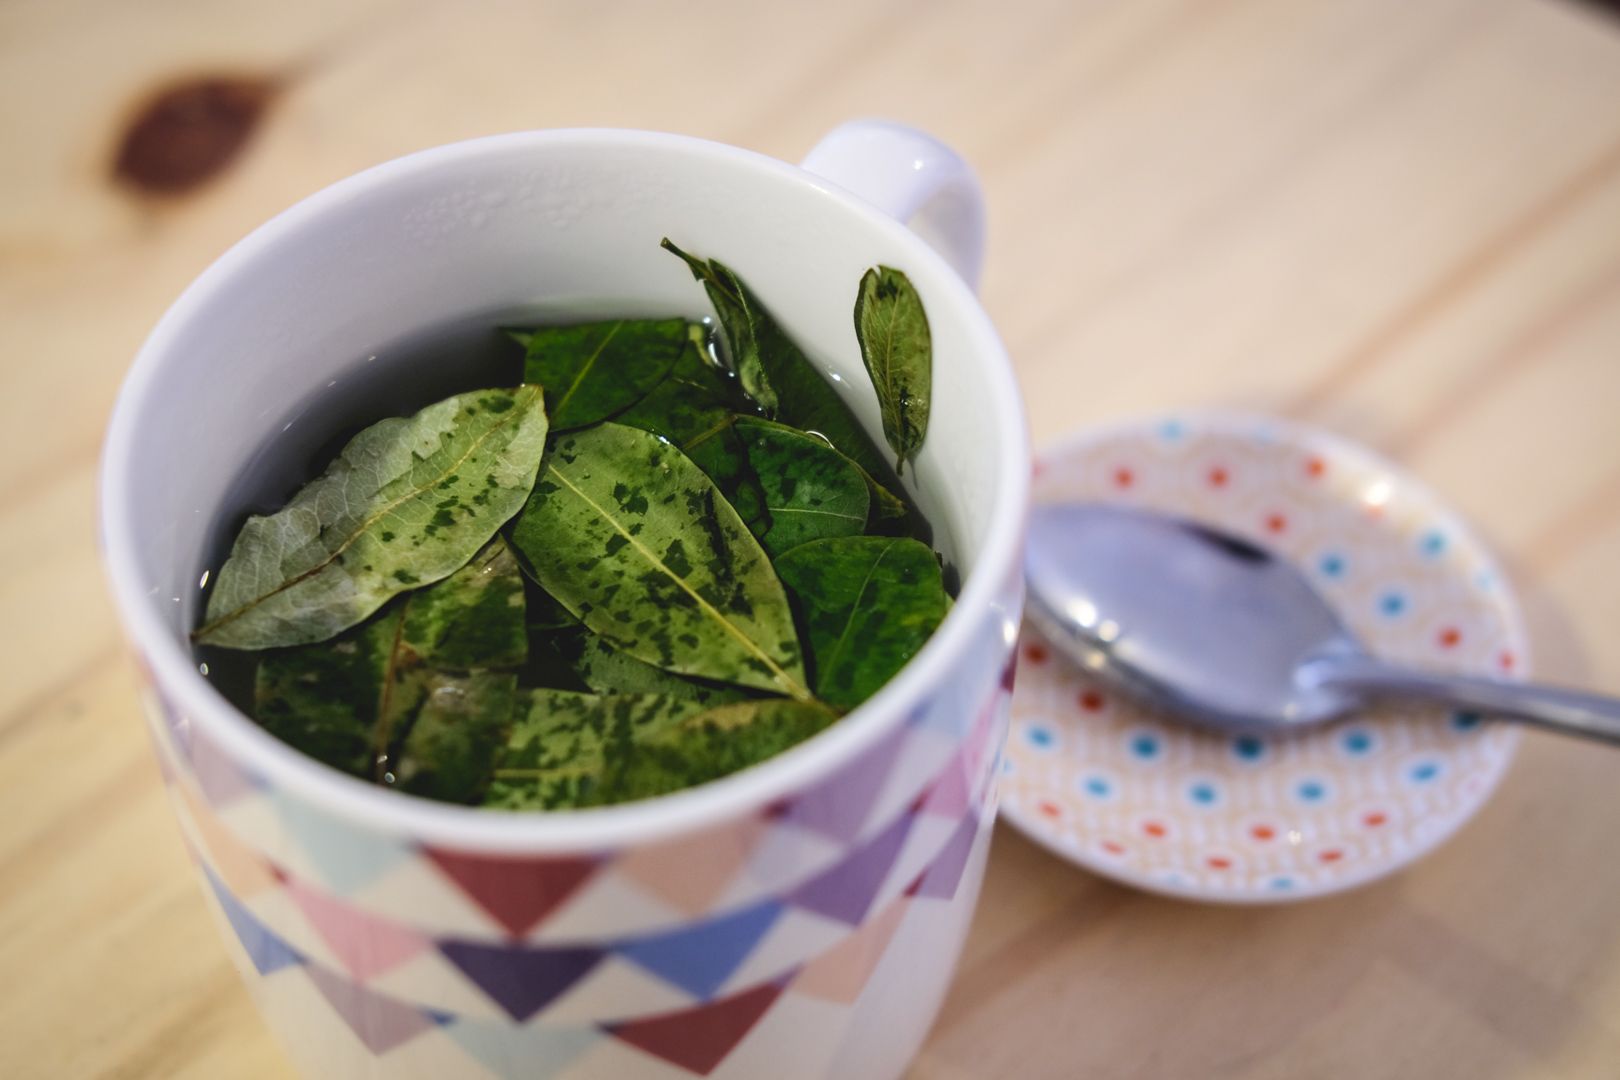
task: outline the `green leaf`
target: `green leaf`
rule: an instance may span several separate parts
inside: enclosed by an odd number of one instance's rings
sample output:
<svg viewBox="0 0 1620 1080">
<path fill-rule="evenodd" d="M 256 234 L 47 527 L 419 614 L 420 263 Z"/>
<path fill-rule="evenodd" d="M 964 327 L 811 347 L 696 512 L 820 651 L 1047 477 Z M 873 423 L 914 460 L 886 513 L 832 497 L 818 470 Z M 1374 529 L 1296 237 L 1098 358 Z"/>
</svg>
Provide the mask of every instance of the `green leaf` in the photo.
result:
<svg viewBox="0 0 1620 1080">
<path fill-rule="evenodd" d="M 407 594 L 402 603 L 405 612 L 399 647 L 410 651 L 423 665 L 446 670 L 510 669 L 523 663 L 527 654 L 527 613 L 525 583 L 516 560 L 505 540 L 497 536 L 461 569 L 439 583 Z"/>
<path fill-rule="evenodd" d="M 898 672 L 921 648 L 943 618 L 949 606 L 937 557 L 925 544 L 906 538 L 859 536 L 810 541 L 779 556 L 775 567 L 803 616 L 817 696 L 839 709 L 852 709 L 868 698 Z"/>
<path fill-rule="evenodd" d="M 517 698 L 516 675 L 478 672 L 463 677 L 436 673 L 426 681 L 422 706 L 398 753 L 394 768 L 395 786 L 409 793 L 449 802 L 477 804 L 488 786 L 501 742 L 512 723 Z"/>
<path fill-rule="evenodd" d="M 527 654 L 523 581 L 506 543 L 498 537 L 479 552 L 468 565 L 439 583 L 399 597 L 366 622 L 325 642 L 265 652 L 255 678 L 253 715 L 269 732 L 313 757 L 353 775 L 381 779 L 389 772 L 392 751 L 413 720 L 433 678 L 444 673 L 521 665 Z"/>
<path fill-rule="evenodd" d="M 601 779 L 610 753 L 621 753 L 632 742 L 673 726 L 702 707 L 693 702 L 662 695 L 636 694 L 601 695 L 538 690 L 525 694 L 526 702 L 496 756 L 491 783 L 484 798 L 484 805 L 509 809 L 552 809 L 590 805 L 600 798 Z"/>
<path fill-rule="evenodd" d="M 666 378 L 635 405 L 615 418 L 616 422 L 650 431 L 671 441 L 712 479 L 757 536 L 770 527 L 763 492 L 748 463 L 747 453 L 734 427 L 736 410 L 748 404 L 737 392 L 735 382 L 708 359 L 701 324 L 689 325 L 689 344 Z"/>
<path fill-rule="evenodd" d="M 781 328 L 759 300 L 737 276 L 727 269 L 725 280 L 738 300 L 725 309 L 717 300 L 715 304 L 722 328 L 727 330 L 727 348 L 735 348 L 729 336 L 731 326 L 746 327 L 736 332 L 746 337 L 772 390 L 772 405 L 765 410 L 771 418 L 798 429 L 819 434 L 864 470 L 871 483 L 870 495 L 881 517 L 909 516 L 892 514 L 895 505 L 906 506 L 892 491 L 898 486 L 894 472 L 830 381 L 831 373 L 816 366 Z M 702 281 L 698 267 L 717 267 L 715 260 L 705 262 L 678 250 L 666 240 L 663 244 L 687 261 Z"/>
<path fill-rule="evenodd" d="M 774 698 L 722 705 L 688 717 L 668 728 L 632 741 L 623 752 L 611 757 L 596 798 L 602 803 L 618 803 L 661 795 L 715 780 L 759 763 L 815 735 L 837 719 L 836 714 L 823 704 Z"/>
<path fill-rule="evenodd" d="M 931 397 L 932 353 L 930 330 L 921 299 L 903 272 L 881 265 L 866 272 L 860 283 L 853 316 L 864 362 L 878 396 L 885 438 L 897 457 L 897 471 L 915 459 L 926 435 Z"/>
<path fill-rule="evenodd" d="M 550 635 L 550 643 L 565 660 L 584 685 L 593 692 L 604 694 L 628 693 L 639 694 L 658 694 L 707 705 L 746 699 L 747 694 L 739 688 L 706 683 L 661 669 L 614 648 L 599 635 L 583 627 Z"/>
<path fill-rule="evenodd" d="M 773 557 L 805 541 L 826 537 L 860 534 L 867 524 L 869 501 L 866 479 L 858 467 L 826 441 L 788 427 L 763 420 L 740 418 L 736 425 L 747 451 L 749 464 L 762 486 L 770 521 L 769 529 L 760 537 L 762 545 Z"/>
<path fill-rule="evenodd" d="M 792 618 L 783 589 L 756 540 L 706 475 L 673 446 L 649 432 L 611 422 L 560 436 L 511 535 L 542 587 L 614 647 L 666 670 L 762 689 L 802 699 L 810 698 Z"/>
<path fill-rule="evenodd" d="M 596 423 L 630 406 L 665 378 L 688 344 L 686 319 L 616 320 L 569 326 L 542 327 L 529 332 L 525 365 L 525 382 L 543 386 L 552 431 L 561 431 Z"/>
<path fill-rule="evenodd" d="M 694 276 L 704 287 L 715 309 L 728 360 L 743 390 L 769 415 L 774 415 L 778 407 L 778 397 L 762 357 L 757 314 L 752 310 L 751 299 L 734 273 L 716 260 L 702 260 L 683 251 L 666 237 L 660 245 L 685 261 Z"/>
<path fill-rule="evenodd" d="M 240 531 L 209 598 L 205 623 L 193 636 L 198 643 L 241 649 L 261 649 L 323 641 L 362 621 L 398 593 L 442 579 L 463 566 L 522 505 L 532 487 L 545 443 L 547 424 L 539 386 L 523 386 L 513 390 L 485 390 L 455 396 L 425 408 L 410 419 L 390 418 L 365 429 L 346 445 L 338 459 L 274 515 L 250 517 Z"/>
</svg>

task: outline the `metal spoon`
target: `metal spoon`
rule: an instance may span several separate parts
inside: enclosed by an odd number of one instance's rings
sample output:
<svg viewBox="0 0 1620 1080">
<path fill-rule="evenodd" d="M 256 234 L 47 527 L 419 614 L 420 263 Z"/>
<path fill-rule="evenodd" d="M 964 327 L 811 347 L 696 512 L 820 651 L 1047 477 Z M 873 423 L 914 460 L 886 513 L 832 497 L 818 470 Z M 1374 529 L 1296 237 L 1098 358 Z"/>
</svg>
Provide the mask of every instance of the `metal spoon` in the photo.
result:
<svg viewBox="0 0 1620 1080">
<path fill-rule="evenodd" d="M 1033 509 L 1026 564 L 1030 621 L 1088 672 L 1148 704 L 1200 726 L 1242 734 L 1275 733 L 1318 725 L 1380 698 L 1420 699 L 1620 744 L 1620 700 L 1555 688 L 1433 673 L 1400 667 L 1371 657 L 1293 565 L 1246 541 L 1172 516 L 1101 505 L 1056 504 Z"/>
</svg>

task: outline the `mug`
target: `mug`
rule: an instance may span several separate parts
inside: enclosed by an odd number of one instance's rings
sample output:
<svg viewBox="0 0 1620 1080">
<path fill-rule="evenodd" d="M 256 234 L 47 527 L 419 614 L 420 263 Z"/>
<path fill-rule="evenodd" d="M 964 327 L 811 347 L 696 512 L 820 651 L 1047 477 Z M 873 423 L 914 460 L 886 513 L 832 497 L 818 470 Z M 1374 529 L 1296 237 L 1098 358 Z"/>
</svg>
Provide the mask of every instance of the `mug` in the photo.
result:
<svg viewBox="0 0 1620 1080">
<path fill-rule="evenodd" d="M 864 120 L 834 130 L 798 168 L 740 149 L 676 135 L 614 130 L 560 130 L 494 136 L 428 150 L 365 171 L 306 199 L 252 233 L 206 270 L 163 317 L 133 363 L 111 421 L 102 464 L 102 539 L 112 590 L 143 673 L 149 725 L 179 823 L 230 951 L 258 1005 L 298 1068 L 314 1077 L 898 1077 L 921 1044 L 943 997 L 975 904 L 988 848 L 1022 596 L 1021 556 L 1030 462 L 1022 410 L 1008 359 L 971 289 L 982 249 L 983 206 L 970 169 L 930 136 L 896 125 Z M 926 303 L 936 352 L 928 441 L 906 482 L 964 582 L 953 609 L 921 653 L 878 694 L 822 734 L 764 763 L 712 783 L 644 802 L 574 812 L 512 813 L 434 803 L 363 783 L 292 751 L 232 708 L 203 674 L 187 642 L 202 600 L 197 581 L 232 493 L 263 469 L 273 439 L 313 447 L 334 429 L 314 421 L 357 394 L 417 378 L 398 342 L 445 325 L 636 309 L 693 313 L 706 307 L 687 270 L 658 246 L 662 236 L 735 267 L 846 396 L 869 433 L 881 430 L 850 317 L 859 276 L 875 263 L 904 269 Z"/>
</svg>

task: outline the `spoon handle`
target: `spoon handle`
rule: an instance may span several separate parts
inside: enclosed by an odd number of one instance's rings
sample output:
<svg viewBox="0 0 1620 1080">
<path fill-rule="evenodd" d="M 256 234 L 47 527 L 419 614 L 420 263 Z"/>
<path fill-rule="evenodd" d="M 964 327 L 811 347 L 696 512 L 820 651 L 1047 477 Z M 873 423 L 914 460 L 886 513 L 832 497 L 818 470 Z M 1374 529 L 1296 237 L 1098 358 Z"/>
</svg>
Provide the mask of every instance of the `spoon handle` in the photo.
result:
<svg viewBox="0 0 1620 1080">
<path fill-rule="evenodd" d="M 1455 706 L 1491 717 L 1522 722 L 1556 732 L 1584 737 L 1620 745 L 1620 699 L 1543 685 L 1428 673 L 1361 656 L 1322 658 L 1304 665 L 1298 674 L 1301 682 L 1314 688 L 1340 692 L 1353 697 L 1412 698 Z"/>
</svg>

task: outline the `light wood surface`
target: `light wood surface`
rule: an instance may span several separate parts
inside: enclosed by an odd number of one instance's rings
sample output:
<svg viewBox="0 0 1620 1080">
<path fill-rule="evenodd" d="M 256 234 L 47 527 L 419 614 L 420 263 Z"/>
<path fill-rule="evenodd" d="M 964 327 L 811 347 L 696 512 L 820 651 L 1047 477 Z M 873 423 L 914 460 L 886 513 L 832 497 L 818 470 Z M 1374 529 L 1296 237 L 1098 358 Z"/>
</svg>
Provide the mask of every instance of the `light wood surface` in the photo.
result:
<svg viewBox="0 0 1620 1080">
<path fill-rule="evenodd" d="M 1092 0 L 786 3 L 222 3 L 8 0 L 0 4 L 0 845 L 0 1075 L 19 1077 L 285 1077 L 287 1068 L 215 941 L 162 796 L 97 562 L 92 505 L 97 444 L 121 374 L 144 334 L 186 283 L 235 238 L 299 197 L 364 166 L 431 144 L 507 129 L 598 124 L 665 129 L 716 138 L 796 161 L 824 130 L 850 115 L 884 114 L 937 132 L 979 167 L 990 203 L 991 243 L 982 294 L 1017 363 L 1038 440 L 1121 415 L 1208 404 L 1273 411 L 1331 427 L 1406 462 L 1470 516 L 1508 562 L 1529 615 L 1538 674 L 1620 692 L 1620 28 L 1589 9 L 1533 0 Z M 1148 898 L 1085 875 L 1002 829 L 972 939 L 942 1016 L 912 1075 L 918 1078 L 1614 1077 L 1620 1074 L 1620 755 L 1532 733 L 1499 796 L 1455 841 L 1407 874 L 1341 898 L 1278 910 L 1224 910 Z M 107 159 L 135 100 L 166 79 L 212 70 L 282 77 L 283 91 L 235 165 L 207 188 L 166 202 L 135 199 L 108 182 Z"/>
</svg>

